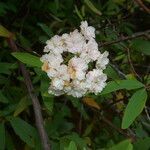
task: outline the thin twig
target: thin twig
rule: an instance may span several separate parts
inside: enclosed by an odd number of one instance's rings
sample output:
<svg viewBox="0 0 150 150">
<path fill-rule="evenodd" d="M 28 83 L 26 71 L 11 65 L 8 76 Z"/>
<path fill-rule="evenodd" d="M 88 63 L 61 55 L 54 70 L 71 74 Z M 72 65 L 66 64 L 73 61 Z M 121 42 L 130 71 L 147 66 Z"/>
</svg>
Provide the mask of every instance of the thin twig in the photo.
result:
<svg viewBox="0 0 150 150">
<path fill-rule="evenodd" d="M 81 104 L 81 111 L 79 119 L 79 134 L 83 133 L 82 132 L 82 121 L 83 117 L 82 113 L 83 109 L 83 104 Z"/>
<path fill-rule="evenodd" d="M 128 58 L 128 60 L 131 67 L 132 72 L 136 75 L 139 80 L 142 81 L 142 79 L 141 78 L 135 70 L 132 62 L 130 53 L 130 49 L 126 47 L 127 52 L 128 56 L 127 54 Z"/>
<path fill-rule="evenodd" d="M 126 137 L 128 137 L 128 135 L 121 129 L 117 127 L 110 121 L 106 118 L 104 117 L 102 117 L 101 120 L 110 126 L 121 134 L 122 134 Z"/>
<path fill-rule="evenodd" d="M 149 14 L 150 14 L 150 9 L 146 6 L 144 4 L 141 0 L 134 0 L 143 10 Z"/>
<path fill-rule="evenodd" d="M 43 147 L 44 150 L 50 150 L 50 146 L 48 136 L 44 128 L 44 123 L 41 111 L 41 107 L 37 96 L 35 93 L 34 88 L 32 84 L 32 82 L 30 78 L 30 76 L 27 70 L 26 69 L 25 65 L 21 63 L 19 63 L 21 70 L 22 73 L 24 78 L 25 83 L 27 87 L 28 92 L 31 98 L 33 106 L 35 117 L 36 125 L 41 139 Z M 8 41 L 8 43 L 10 47 L 13 51 L 19 51 L 14 41 L 12 40 L 14 39 L 9 38 Z"/>
<path fill-rule="evenodd" d="M 146 115 L 148 120 L 150 121 L 150 115 L 147 109 L 147 106 L 145 106 L 145 109 L 144 107 Z"/>
<path fill-rule="evenodd" d="M 150 30 L 147 30 L 143 32 L 138 32 L 130 36 L 122 37 L 114 41 L 109 42 L 101 43 L 99 47 L 103 47 L 112 45 L 113 44 L 119 43 L 125 41 L 137 38 L 143 36 L 148 36 L 146 35 L 150 34 Z"/>
<path fill-rule="evenodd" d="M 105 117 L 102 117 L 101 120 L 112 128 L 116 130 L 118 132 L 123 135 L 127 138 L 130 138 L 133 142 L 137 140 L 136 139 L 135 136 L 131 135 L 127 135 L 129 134 L 125 132 L 121 129 L 117 127 L 109 120 Z"/>
<path fill-rule="evenodd" d="M 133 142 L 136 141 L 136 137 L 134 133 L 130 130 L 130 134 L 129 132 L 127 133 L 122 129 L 114 125 L 111 121 L 106 118 L 102 112 L 104 110 L 100 110 L 100 111 L 94 108 L 89 107 L 89 108 L 98 114 L 95 116 L 98 116 L 98 120 L 102 121 L 112 128 L 116 130 L 117 132 L 121 134 L 127 138 L 130 138 Z M 129 131 L 129 129 L 126 130 Z"/>
<path fill-rule="evenodd" d="M 146 73 L 146 77 L 145 81 L 148 81 L 148 79 L 150 75 L 150 63 L 147 67 Z"/>
<path fill-rule="evenodd" d="M 112 68 L 116 71 L 121 78 L 126 79 L 126 75 L 119 69 L 117 65 L 110 63 L 109 63 Z"/>
</svg>

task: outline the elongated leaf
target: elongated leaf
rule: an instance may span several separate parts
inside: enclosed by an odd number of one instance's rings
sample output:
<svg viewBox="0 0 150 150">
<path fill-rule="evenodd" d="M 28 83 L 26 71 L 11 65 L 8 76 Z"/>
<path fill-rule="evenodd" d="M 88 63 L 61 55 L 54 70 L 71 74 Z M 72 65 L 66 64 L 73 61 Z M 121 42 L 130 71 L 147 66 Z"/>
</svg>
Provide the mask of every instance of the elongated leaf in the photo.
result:
<svg viewBox="0 0 150 150">
<path fill-rule="evenodd" d="M 78 16 L 82 21 L 83 19 L 83 18 L 77 6 L 75 4 L 75 11 Z"/>
<path fill-rule="evenodd" d="M 74 141 L 71 141 L 68 148 L 66 149 L 69 150 L 77 150 L 77 147 Z"/>
<path fill-rule="evenodd" d="M 119 80 L 119 76 L 115 70 L 109 65 L 104 71 L 107 75 L 108 77 L 114 80 Z"/>
<path fill-rule="evenodd" d="M 38 27 L 39 25 L 43 31 L 50 37 L 54 34 L 53 33 L 51 29 L 50 30 L 50 26 L 49 28 L 46 24 L 40 23 L 38 23 Z"/>
<path fill-rule="evenodd" d="M 0 150 L 4 150 L 5 148 L 5 128 L 3 123 L 0 123 Z"/>
<path fill-rule="evenodd" d="M 143 87 L 145 86 L 140 82 L 136 80 L 119 80 L 117 81 L 111 81 L 107 83 L 107 85 L 101 93 L 101 96 L 103 94 L 107 94 L 112 92 L 115 91 L 123 89 L 129 90 L 136 89 Z"/>
<path fill-rule="evenodd" d="M 83 136 L 85 137 L 89 135 L 91 132 L 93 128 L 94 124 L 93 121 L 92 123 L 88 125 L 84 132 Z"/>
<path fill-rule="evenodd" d="M 3 76 L 5 75 L 0 75 L 0 85 L 6 84 L 6 83 L 10 82 L 7 77 Z"/>
<path fill-rule="evenodd" d="M 78 148 L 83 150 L 88 148 L 87 147 L 85 140 L 78 135 L 78 134 L 73 132 L 73 133 L 65 137 L 68 139 L 72 141 L 76 144 L 76 148 L 77 146 Z M 72 143 L 72 145 L 73 145 L 73 144 Z"/>
<path fill-rule="evenodd" d="M 6 28 L 1 25 L 0 26 L 0 36 L 3 37 L 4 37 L 8 38 L 13 34 L 6 29 Z"/>
<path fill-rule="evenodd" d="M 53 98 L 55 97 L 51 96 L 47 97 L 48 96 L 43 96 L 43 95 L 42 93 L 42 98 L 45 106 L 47 109 L 48 110 L 51 112 L 53 111 L 54 99 Z"/>
<path fill-rule="evenodd" d="M 31 66 L 36 67 L 41 67 L 42 66 L 42 62 L 40 61 L 39 57 L 32 55 L 28 53 L 19 52 L 15 52 L 11 54 L 13 55 L 13 56 L 23 63 L 24 63 Z"/>
<path fill-rule="evenodd" d="M 130 99 L 128 104 L 125 110 L 122 122 L 122 128 L 125 129 L 129 127 L 140 113 L 141 113 L 145 105 L 147 98 L 147 91 L 146 93 L 145 89 L 141 89 L 137 91 L 136 91 Z"/>
<path fill-rule="evenodd" d="M 12 104 L 7 106 L 4 108 L 5 109 L 0 112 L 0 116 L 5 116 L 9 115 L 14 112 L 17 105 L 18 104 Z"/>
<path fill-rule="evenodd" d="M 134 143 L 134 146 L 135 150 L 149 150 L 150 148 L 150 137 L 147 137 L 143 139 L 139 139 L 138 141 Z"/>
<path fill-rule="evenodd" d="M 4 103 L 8 103 L 8 99 L 6 98 L 2 92 L 1 90 L 0 92 L 0 102 Z"/>
<path fill-rule="evenodd" d="M 25 37 L 20 34 L 17 36 L 17 38 L 19 41 L 20 45 L 26 49 L 30 48 L 31 46 L 31 41 Z"/>
<path fill-rule="evenodd" d="M 131 44 L 131 47 L 136 50 L 141 52 L 147 55 L 150 55 L 150 41 L 148 41 L 141 39 L 135 39 L 137 40 L 133 40 Z"/>
<path fill-rule="evenodd" d="M 38 134 L 37 135 L 36 129 L 29 124 L 23 120 L 17 117 L 12 117 L 7 119 L 10 121 L 11 125 L 15 132 L 22 140 L 23 141 L 27 144 L 32 147 L 34 147 L 34 143 L 36 138 L 37 138 Z"/>
<path fill-rule="evenodd" d="M 26 97 L 23 97 L 18 104 L 14 113 L 14 116 L 17 116 L 23 111 L 30 105 L 31 105 L 31 101 Z"/>
<path fill-rule="evenodd" d="M 16 64 L 8 63 L 4 63 L 0 62 L 0 73 L 5 74 L 11 74 L 11 69 L 15 69 L 19 66 L 15 63 Z"/>
<path fill-rule="evenodd" d="M 127 140 L 123 141 L 116 145 L 111 148 L 107 149 L 110 150 L 133 150 L 133 145 L 132 145 L 130 140 Z"/>
<path fill-rule="evenodd" d="M 6 139 L 5 137 L 6 141 L 6 149 L 9 150 L 15 150 L 15 147 L 13 141 L 13 136 L 12 138 L 8 131 L 6 131 Z"/>
<path fill-rule="evenodd" d="M 100 110 L 100 106 L 99 105 L 94 99 L 89 97 L 85 97 L 84 99 L 83 97 L 83 102 L 87 105 L 89 106 Z"/>
<path fill-rule="evenodd" d="M 40 88 L 42 97 L 44 104 L 49 111 L 52 112 L 54 103 L 54 97 L 52 95 L 48 94 L 49 81 L 45 80 L 41 80 L 41 87 Z"/>
<path fill-rule="evenodd" d="M 84 1 L 87 6 L 95 13 L 99 15 L 102 15 L 102 13 L 94 6 L 90 0 L 86 0 Z"/>
</svg>

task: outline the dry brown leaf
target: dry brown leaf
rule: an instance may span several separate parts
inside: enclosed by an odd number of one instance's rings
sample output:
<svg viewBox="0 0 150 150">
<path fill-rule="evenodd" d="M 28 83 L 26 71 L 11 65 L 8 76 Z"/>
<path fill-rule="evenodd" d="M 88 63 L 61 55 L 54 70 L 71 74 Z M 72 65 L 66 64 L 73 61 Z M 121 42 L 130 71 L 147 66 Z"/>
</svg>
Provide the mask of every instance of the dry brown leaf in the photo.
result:
<svg viewBox="0 0 150 150">
<path fill-rule="evenodd" d="M 85 97 L 84 99 L 83 97 L 83 102 L 87 105 L 91 107 L 93 107 L 99 110 L 100 110 L 100 106 L 98 104 L 93 98 L 89 97 Z"/>
</svg>

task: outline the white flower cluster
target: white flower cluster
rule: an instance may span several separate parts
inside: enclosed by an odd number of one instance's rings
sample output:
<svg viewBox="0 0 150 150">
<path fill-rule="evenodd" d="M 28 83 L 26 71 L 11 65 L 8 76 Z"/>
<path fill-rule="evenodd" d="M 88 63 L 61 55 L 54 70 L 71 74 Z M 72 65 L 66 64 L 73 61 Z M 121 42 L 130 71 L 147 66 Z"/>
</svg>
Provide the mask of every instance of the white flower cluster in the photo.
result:
<svg viewBox="0 0 150 150">
<path fill-rule="evenodd" d="M 98 49 L 98 45 L 95 39 L 95 28 L 88 25 L 87 21 L 82 21 L 80 27 L 80 33 L 77 29 L 67 35 L 66 33 L 61 36 L 56 35 L 46 42 L 46 45 L 44 49 L 45 54 L 40 58 L 43 63 L 42 70 L 46 72 L 48 76 L 51 80 L 50 86 L 48 92 L 57 96 L 64 94 L 71 95 L 74 97 L 81 97 L 88 93 L 93 93 L 97 94 L 102 91 L 102 89 L 106 86 L 106 82 L 107 76 L 103 72 L 107 65 L 109 61 L 108 57 L 108 52 L 106 51 L 102 55 Z"/>
</svg>

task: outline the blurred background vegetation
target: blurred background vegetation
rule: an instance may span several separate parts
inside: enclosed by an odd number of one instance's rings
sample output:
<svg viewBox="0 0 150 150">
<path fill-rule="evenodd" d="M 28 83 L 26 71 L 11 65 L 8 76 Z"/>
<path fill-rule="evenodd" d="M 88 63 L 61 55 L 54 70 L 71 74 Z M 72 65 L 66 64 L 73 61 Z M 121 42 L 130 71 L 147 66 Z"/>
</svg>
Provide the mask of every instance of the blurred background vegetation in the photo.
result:
<svg viewBox="0 0 150 150">
<path fill-rule="evenodd" d="M 102 95 L 90 95 L 82 99 L 78 99 L 68 96 L 55 97 L 51 95 L 47 94 L 47 90 L 49 82 L 45 74 L 39 68 L 26 65 L 27 69 L 30 73 L 31 79 L 41 104 L 45 128 L 49 138 L 52 150 L 89 150 L 142 150 L 150 150 L 150 105 L 149 101 L 150 75 L 149 73 L 150 69 L 150 43 L 149 41 L 150 37 L 149 33 L 150 21 L 150 1 L 148 0 L 66 0 L 1 0 L 0 3 L 0 90 L 0 150 L 28 150 L 33 149 L 38 150 L 42 149 L 40 139 L 36 127 L 32 104 L 19 66 L 16 59 L 11 55 L 12 51 L 9 45 L 6 29 L 11 33 L 11 37 L 21 52 L 27 52 L 35 55 L 39 57 L 42 55 L 46 40 L 50 39 L 54 35 L 72 31 L 79 27 L 81 20 L 87 20 L 91 26 L 96 27 L 96 39 L 99 43 L 100 51 L 109 51 L 110 64 L 105 71 L 108 76 L 108 81 L 112 81 L 128 79 L 136 79 L 145 86 L 148 94 L 146 105 L 143 106 L 143 113 L 125 130 L 121 129 L 121 124 L 125 108 L 130 98 L 137 90 L 130 85 L 130 81 L 125 84 L 133 89 L 129 91 L 124 88 L 119 88 L 110 93 Z"/>
</svg>

